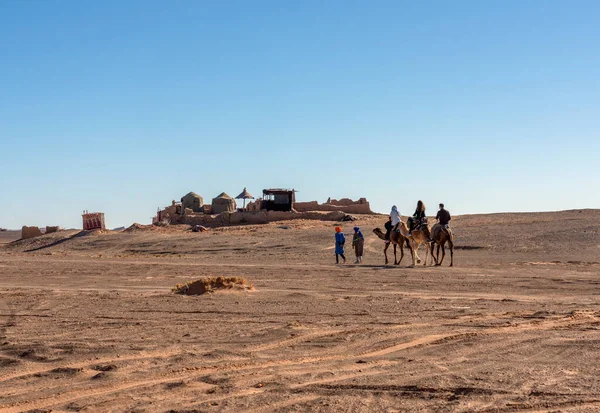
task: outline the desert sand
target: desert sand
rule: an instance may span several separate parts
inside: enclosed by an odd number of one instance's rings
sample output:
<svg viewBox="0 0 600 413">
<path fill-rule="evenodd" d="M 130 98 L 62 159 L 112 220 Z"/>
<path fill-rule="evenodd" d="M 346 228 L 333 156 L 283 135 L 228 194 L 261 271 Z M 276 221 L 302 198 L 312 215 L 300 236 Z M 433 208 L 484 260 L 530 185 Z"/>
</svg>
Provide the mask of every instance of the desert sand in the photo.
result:
<svg viewBox="0 0 600 413">
<path fill-rule="evenodd" d="M 82 233 L 67 231 L 13 243 L 6 232 L 0 246 L 0 412 L 306 412 L 595 412 L 600 410 L 600 209 L 550 213 L 473 215 L 456 217 L 452 222 L 456 238 L 455 267 L 430 267 L 408 268 L 410 255 L 398 266 L 383 266 L 383 243 L 371 231 L 386 220 L 380 216 L 360 216 L 358 222 L 343 224 L 348 237 L 355 223 L 366 235 L 364 264 L 355 266 L 352 250 L 347 246 L 348 265 L 334 265 L 332 222 L 298 221 L 256 226 L 222 228 L 195 234 L 182 227 Z M 220 275 L 246 278 L 255 288 L 251 291 L 231 291 L 195 296 L 176 295 L 171 290 L 177 283 Z"/>
</svg>

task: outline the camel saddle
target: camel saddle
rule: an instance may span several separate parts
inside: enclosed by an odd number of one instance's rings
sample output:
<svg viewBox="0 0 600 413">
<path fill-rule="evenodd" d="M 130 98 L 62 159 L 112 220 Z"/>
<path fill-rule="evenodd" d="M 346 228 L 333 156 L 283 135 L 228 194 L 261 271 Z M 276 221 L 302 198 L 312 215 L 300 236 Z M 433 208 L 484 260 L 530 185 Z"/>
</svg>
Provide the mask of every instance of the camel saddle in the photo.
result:
<svg viewBox="0 0 600 413">
<path fill-rule="evenodd" d="M 431 234 L 432 238 L 436 236 L 436 234 L 440 231 L 444 231 L 448 233 L 449 236 L 451 234 L 451 230 L 449 226 L 450 225 L 442 225 L 438 223 L 437 223 L 435 224 L 434 224 L 431 230 Z"/>
<path fill-rule="evenodd" d="M 422 230 L 426 229 L 428 225 L 428 221 L 426 217 L 424 218 L 422 218 L 419 222 L 415 222 L 415 227 L 413 228 L 413 232 L 415 230 Z"/>
</svg>

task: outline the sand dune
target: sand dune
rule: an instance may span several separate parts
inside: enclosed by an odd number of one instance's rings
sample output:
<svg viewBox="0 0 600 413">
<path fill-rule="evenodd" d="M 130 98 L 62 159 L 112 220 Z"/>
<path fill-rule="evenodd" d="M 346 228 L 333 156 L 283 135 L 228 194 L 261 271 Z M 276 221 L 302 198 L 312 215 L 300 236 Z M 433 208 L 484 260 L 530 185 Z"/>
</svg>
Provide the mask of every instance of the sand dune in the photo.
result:
<svg viewBox="0 0 600 413">
<path fill-rule="evenodd" d="M 408 256 L 399 267 L 383 266 L 382 242 L 370 232 L 385 221 L 379 216 L 361 216 L 358 222 L 366 236 L 365 264 L 336 266 L 332 251 L 333 223 L 309 221 L 217 229 L 197 234 L 180 227 L 97 233 L 62 232 L 0 246 L 0 412 L 44 411 L 217 412 L 396 412 L 411 411 L 462 412 L 554 411 L 593 412 L 600 410 L 599 354 L 600 346 L 600 210 L 580 210 L 551 213 L 474 215 L 458 217 L 452 222 L 456 236 L 455 267 L 408 268 Z M 218 275 L 244 277 L 254 285 L 254 290 L 191 296 L 172 294 L 171 288 L 185 281 Z M 355 222 L 343 226 L 348 234 Z"/>
</svg>

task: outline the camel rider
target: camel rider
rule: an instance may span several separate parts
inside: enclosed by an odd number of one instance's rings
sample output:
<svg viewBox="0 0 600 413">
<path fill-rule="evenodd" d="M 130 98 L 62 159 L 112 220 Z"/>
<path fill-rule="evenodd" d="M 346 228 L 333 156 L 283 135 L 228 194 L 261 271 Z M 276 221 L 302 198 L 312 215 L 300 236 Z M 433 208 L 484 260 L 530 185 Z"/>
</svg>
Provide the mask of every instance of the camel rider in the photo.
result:
<svg viewBox="0 0 600 413">
<path fill-rule="evenodd" d="M 401 221 L 401 217 L 396 206 L 394 204 L 390 213 L 391 223 L 394 231 L 397 230 L 399 225 Z"/>
<path fill-rule="evenodd" d="M 390 241 L 390 237 L 393 226 L 392 224 L 392 220 L 391 215 L 389 218 L 388 216 L 388 220 L 384 225 L 386 232 L 385 237 L 386 243 L 389 243 Z"/>
<path fill-rule="evenodd" d="M 446 229 L 448 229 L 451 218 L 450 212 L 444 208 L 444 204 L 440 202 L 439 206 L 439 210 L 436 216 L 436 220 L 437 220 L 439 225 Z M 426 242 L 432 242 L 435 240 L 431 239 L 430 239 Z"/>
<path fill-rule="evenodd" d="M 439 206 L 439 210 L 436 216 L 437 222 L 445 228 L 449 228 L 449 223 L 451 219 L 451 216 L 449 211 L 444 208 L 444 204 L 440 202 Z"/>
<path fill-rule="evenodd" d="M 425 207 L 424 203 L 419 199 L 414 215 L 408 219 L 409 231 L 409 235 L 414 229 L 418 228 L 425 218 L 426 218 Z"/>
</svg>

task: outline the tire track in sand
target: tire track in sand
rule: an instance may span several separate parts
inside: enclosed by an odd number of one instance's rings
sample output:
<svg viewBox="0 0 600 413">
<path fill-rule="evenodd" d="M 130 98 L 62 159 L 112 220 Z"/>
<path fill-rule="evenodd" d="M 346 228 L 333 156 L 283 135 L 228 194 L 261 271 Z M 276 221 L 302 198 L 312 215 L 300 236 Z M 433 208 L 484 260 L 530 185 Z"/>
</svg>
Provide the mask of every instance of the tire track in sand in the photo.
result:
<svg viewBox="0 0 600 413">
<path fill-rule="evenodd" d="M 190 378 L 203 374 L 218 372 L 222 373 L 244 371 L 258 369 L 264 370 L 271 367 L 309 364 L 332 361 L 342 361 L 356 359 L 363 357 L 377 357 L 420 346 L 439 343 L 444 343 L 450 340 L 489 334 L 510 333 L 531 330 L 544 330 L 544 327 L 554 328 L 585 324 L 592 322 L 596 323 L 598 318 L 590 314 L 577 314 L 573 316 L 556 320 L 542 321 L 525 325 L 502 327 L 494 327 L 452 334 L 437 334 L 427 335 L 410 341 L 389 346 L 371 352 L 359 354 L 342 354 L 320 357 L 306 357 L 297 359 L 277 360 L 249 363 L 227 367 L 209 366 L 186 368 L 181 371 L 170 371 L 167 375 L 156 379 L 137 381 L 95 389 L 71 391 L 58 396 L 52 396 L 31 402 L 27 402 L 1 408 L 0 412 L 9 413 L 14 413 L 26 410 L 47 408 L 60 404 L 95 396 L 115 393 L 136 388 L 164 383 L 175 380 Z M 235 393 L 229 397 L 236 397 Z"/>
<path fill-rule="evenodd" d="M 114 364 L 123 362 L 143 360 L 147 359 L 164 358 L 171 357 L 177 355 L 185 355 L 187 351 L 178 351 L 158 350 L 154 352 L 145 352 L 141 354 L 119 357 L 111 357 L 88 360 L 72 363 L 63 364 L 59 363 L 44 363 L 44 367 L 35 369 L 33 368 L 25 371 L 21 368 L 19 372 L 14 374 L 0 377 L 0 383 L 6 382 L 11 380 L 20 379 L 31 375 L 48 373 L 57 368 L 71 368 L 76 369 L 90 367 L 100 364 Z M 18 360 L 23 361 L 20 357 Z"/>
</svg>

